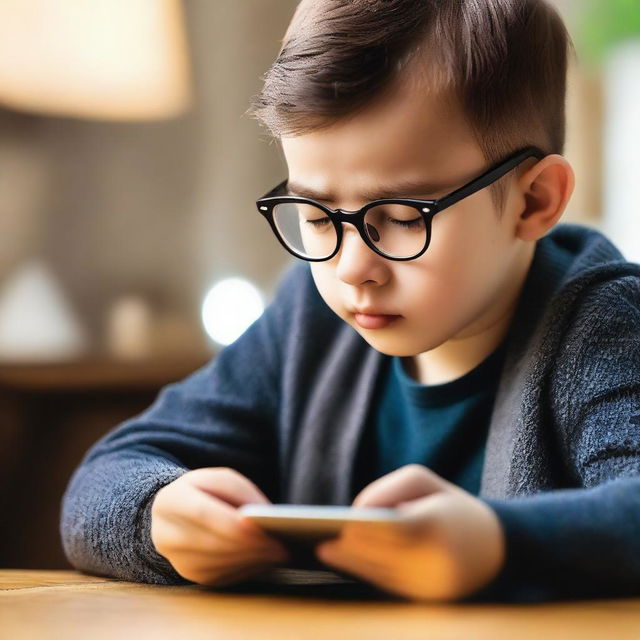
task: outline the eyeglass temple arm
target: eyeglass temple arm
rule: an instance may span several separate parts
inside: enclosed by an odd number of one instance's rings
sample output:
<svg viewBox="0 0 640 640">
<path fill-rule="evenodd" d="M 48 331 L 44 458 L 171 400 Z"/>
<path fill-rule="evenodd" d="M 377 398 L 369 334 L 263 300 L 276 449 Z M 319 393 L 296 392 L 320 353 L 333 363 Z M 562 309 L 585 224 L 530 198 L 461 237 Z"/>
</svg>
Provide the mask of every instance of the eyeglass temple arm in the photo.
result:
<svg viewBox="0 0 640 640">
<path fill-rule="evenodd" d="M 517 153 L 509 159 L 495 167 L 490 169 L 475 180 L 470 183 L 435 201 L 438 210 L 444 209 L 454 204 L 464 198 L 489 185 L 510 171 L 526 159 L 530 157 L 535 157 L 539 160 L 545 156 L 544 152 L 535 147 L 530 147 Z"/>
<path fill-rule="evenodd" d="M 261 200 L 279 195 L 280 193 L 288 183 L 288 179 L 286 179 L 277 185 L 267 193 L 258 199 Z"/>
</svg>

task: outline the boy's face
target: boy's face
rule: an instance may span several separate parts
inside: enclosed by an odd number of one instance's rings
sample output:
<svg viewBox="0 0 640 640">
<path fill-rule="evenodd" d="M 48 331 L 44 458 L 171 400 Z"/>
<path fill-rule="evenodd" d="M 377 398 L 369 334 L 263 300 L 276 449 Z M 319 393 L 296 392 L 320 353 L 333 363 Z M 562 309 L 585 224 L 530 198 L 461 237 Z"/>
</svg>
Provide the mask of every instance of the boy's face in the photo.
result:
<svg viewBox="0 0 640 640">
<path fill-rule="evenodd" d="M 313 277 L 320 294 L 331 309 L 358 332 L 374 348 L 389 355 L 410 356 L 429 351 L 451 340 L 472 339 L 502 320 L 513 304 L 515 280 L 532 254 L 532 246 L 516 237 L 517 209 L 524 202 L 510 191 L 500 220 L 487 187 L 438 214 L 433 218 L 431 242 L 425 254 L 416 259 L 404 262 L 386 260 L 367 247 L 353 226 L 345 223 L 341 250 L 330 261 L 311 263 Z M 363 112 L 320 131 L 281 140 L 289 171 L 289 181 L 325 195 L 318 199 L 333 208 L 356 210 L 375 197 L 380 189 L 406 182 L 420 181 L 435 187 L 419 193 L 396 192 L 397 197 L 435 198 L 444 195 L 482 173 L 488 167 L 482 153 L 456 105 L 441 98 L 414 93 L 408 87 Z M 398 317 L 387 323 L 356 315 L 358 308 Z"/>
</svg>

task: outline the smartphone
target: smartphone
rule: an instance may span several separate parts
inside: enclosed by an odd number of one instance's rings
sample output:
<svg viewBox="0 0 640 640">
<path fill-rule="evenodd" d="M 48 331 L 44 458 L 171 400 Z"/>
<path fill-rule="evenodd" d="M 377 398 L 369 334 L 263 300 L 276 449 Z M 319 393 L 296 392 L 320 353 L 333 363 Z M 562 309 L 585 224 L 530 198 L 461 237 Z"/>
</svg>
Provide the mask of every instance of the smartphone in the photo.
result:
<svg viewBox="0 0 640 640">
<path fill-rule="evenodd" d="M 247 504 L 239 507 L 238 512 L 244 517 L 250 520 L 275 537 L 302 542 L 313 543 L 339 535 L 341 529 L 349 522 L 366 523 L 368 527 L 387 526 L 391 523 L 398 523 L 403 520 L 394 508 L 311 505 L 271 504 Z"/>
</svg>

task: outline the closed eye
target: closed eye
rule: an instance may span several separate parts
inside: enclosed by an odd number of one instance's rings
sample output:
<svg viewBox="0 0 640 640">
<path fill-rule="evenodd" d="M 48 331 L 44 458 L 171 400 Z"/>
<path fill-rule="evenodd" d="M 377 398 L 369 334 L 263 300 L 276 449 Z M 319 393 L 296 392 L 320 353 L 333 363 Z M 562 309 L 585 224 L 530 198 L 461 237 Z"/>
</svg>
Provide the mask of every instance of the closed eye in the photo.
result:
<svg viewBox="0 0 640 640">
<path fill-rule="evenodd" d="M 410 220 L 400 220 L 392 218 L 388 218 L 388 221 L 395 225 L 400 226 L 406 228 L 411 228 L 419 225 L 423 223 L 423 219 L 420 217 Z"/>
<path fill-rule="evenodd" d="M 323 218 L 316 219 L 310 220 L 305 220 L 305 223 L 314 227 L 320 227 L 325 225 L 329 223 L 330 222 L 329 218 L 325 217 Z"/>
</svg>

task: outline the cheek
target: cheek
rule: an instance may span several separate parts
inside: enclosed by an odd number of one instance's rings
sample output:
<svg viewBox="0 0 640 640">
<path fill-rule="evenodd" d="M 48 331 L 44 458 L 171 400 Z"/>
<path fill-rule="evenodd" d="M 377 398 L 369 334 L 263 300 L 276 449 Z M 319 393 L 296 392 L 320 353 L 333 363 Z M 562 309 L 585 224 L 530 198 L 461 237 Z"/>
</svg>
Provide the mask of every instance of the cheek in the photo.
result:
<svg viewBox="0 0 640 640">
<path fill-rule="evenodd" d="M 428 251 L 430 261 L 436 269 L 435 275 L 439 282 L 448 283 L 452 295 L 456 295 L 456 290 L 471 295 L 478 284 L 484 282 L 496 266 L 496 261 L 503 252 L 502 241 L 503 232 L 493 211 L 486 203 L 474 202 L 472 197 L 466 205 L 458 210 L 443 211 L 441 220 L 434 219 L 431 244 Z M 447 218 L 449 211 L 451 216 Z"/>
<path fill-rule="evenodd" d="M 478 219 L 487 217 L 479 213 L 474 222 L 470 220 L 474 212 L 470 210 L 469 215 L 452 216 L 448 221 L 444 217 L 439 225 L 434 225 L 432 241 L 427 253 L 423 257 L 421 266 L 412 275 L 408 291 L 414 291 L 411 307 L 416 311 L 414 318 L 425 318 L 423 314 L 426 310 L 429 324 L 432 328 L 456 328 L 465 324 L 486 304 L 487 296 L 491 296 L 501 271 L 496 262 L 504 250 L 500 245 L 501 240 L 498 234 L 492 235 L 491 230 Z"/>
<path fill-rule="evenodd" d="M 327 261 L 322 263 L 311 263 L 311 272 L 317 289 L 326 304 L 336 313 L 342 317 L 343 311 L 338 288 L 339 284 L 336 276 L 335 271 Z"/>
</svg>

